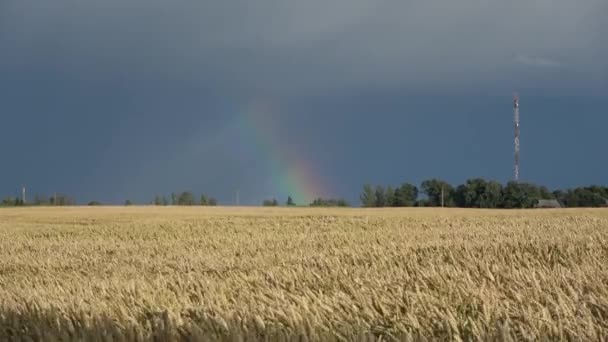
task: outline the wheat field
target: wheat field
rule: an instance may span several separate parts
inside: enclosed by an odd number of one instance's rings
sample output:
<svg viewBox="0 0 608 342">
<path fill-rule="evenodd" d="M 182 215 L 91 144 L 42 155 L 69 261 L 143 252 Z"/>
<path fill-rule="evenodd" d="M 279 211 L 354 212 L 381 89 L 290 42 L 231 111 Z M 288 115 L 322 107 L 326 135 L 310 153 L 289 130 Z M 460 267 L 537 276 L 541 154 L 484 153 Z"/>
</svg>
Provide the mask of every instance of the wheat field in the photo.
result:
<svg viewBox="0 0 608 342">
<path fill-rule="evenodd" d="M 0 210 L 0 341 L 408 341 L 443 340 L 456 341 L 575 340 L 608 341 L 608 210 L 572 210 L 506 211 L 446 209 L 375 209 L 106 207 L 84 208 L 25 208 Z"/>
</svg>

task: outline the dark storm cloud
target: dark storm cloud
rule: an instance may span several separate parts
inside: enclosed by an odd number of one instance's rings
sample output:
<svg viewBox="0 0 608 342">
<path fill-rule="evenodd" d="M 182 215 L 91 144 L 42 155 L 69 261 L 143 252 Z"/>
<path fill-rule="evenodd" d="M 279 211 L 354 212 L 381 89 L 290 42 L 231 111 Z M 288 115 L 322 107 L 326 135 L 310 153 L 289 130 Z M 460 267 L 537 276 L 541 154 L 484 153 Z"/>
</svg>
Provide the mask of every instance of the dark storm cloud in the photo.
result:
<svg viewBox="0 0 608 342">
<path fill-rule="evenodd" d="M 407 84 L 421 87 L 440 84 L 481 84 L 513 79 L 522 66 L 562 65 L 568 68 L 574 81 L 586 84 L 592 76 L 606 71 L 604 14 L 606 7 L 601 0 L 570 1 L 566 0 L 506 1 L 371 1 L 367 0 L 251 1 L 92 1 L 57 0 L 49 2 L 29 1 L 11 1 L 2 5 L 2 43 L 7 49 L 4 63 L 48 63 L 75 73 L 122 72 L 154 77 L 212 83 L 239 91 L 290 91 L 323 90 L 368 84 Z"/>
</svg>

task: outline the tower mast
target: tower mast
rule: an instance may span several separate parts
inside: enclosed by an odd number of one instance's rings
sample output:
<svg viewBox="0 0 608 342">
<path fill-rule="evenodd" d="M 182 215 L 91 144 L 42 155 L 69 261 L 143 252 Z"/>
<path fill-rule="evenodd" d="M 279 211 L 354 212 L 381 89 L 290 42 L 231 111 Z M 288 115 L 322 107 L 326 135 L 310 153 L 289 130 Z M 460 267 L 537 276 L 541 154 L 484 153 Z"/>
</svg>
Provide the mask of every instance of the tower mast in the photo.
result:
<svg viewBox="0 0 608 342">
<path fill-rule="evenodd" d="M 514 116 L 514 181 L 517 182 L 519 181 L 520 173 L 520 124 L 519 101 L 519 97 L 516 93 L 513 100 Z"/>
</svg>

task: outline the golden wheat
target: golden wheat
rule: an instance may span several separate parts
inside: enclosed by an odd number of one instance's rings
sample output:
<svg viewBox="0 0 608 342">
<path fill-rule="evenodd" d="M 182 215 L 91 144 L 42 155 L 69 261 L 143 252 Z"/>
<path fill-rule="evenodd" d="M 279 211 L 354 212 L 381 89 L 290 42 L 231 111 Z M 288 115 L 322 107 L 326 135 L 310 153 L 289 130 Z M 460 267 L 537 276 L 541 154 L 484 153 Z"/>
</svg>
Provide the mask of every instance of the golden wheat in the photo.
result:
<svg viewBox="0 0 608 342">
<path fill-rule="evenodd" d="M 0 341 L 188 341 L 329 340 L 333 341 L 450 340 L 606 340 L 608 336 L 608 210 L 583 210 L 508 211 L 441 209 L 306 209 L 129 207 L 125 208 L 29 208 L 0 210 Z"/>
</svg>

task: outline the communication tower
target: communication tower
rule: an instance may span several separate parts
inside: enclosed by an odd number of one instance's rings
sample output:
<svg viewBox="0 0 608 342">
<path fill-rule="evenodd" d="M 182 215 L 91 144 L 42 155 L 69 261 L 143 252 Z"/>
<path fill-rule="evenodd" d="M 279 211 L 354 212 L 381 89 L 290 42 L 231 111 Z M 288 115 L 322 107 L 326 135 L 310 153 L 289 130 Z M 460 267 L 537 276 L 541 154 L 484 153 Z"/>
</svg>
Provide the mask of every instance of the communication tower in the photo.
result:
<svg viewBox="0 0 608 342">
<path fill-rule="evenodd" d="M 517 93 L 516 93 L 513 100 L 514 118 L 514 181 L 517 182 L 519 181 L 520 173 L 520 124 L 519 101 L 519 97 Z"/>
</svg>

